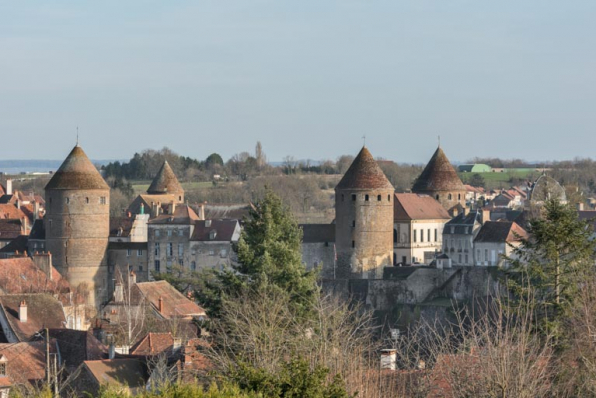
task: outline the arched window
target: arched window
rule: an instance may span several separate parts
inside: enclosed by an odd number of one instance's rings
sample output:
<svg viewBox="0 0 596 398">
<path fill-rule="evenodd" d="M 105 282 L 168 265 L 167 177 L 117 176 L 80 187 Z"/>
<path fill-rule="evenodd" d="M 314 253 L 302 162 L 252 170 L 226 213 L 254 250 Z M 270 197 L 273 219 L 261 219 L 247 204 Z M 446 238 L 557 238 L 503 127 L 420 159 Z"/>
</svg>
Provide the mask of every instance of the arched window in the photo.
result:
<svg viewBox="0 0 596 398">
<path fill-rule="evenodd" d="M 450 192 L 448 195 L 448 200 L 452 200 L 452 195 Z"/>
<path fill-rule="evenodd" d="M 395 228 L 393 231 L 393 237 L 394 243 L 397 243 L 398 233 L 397 235 L 397 231 Z"/>
<path fill-rule="evenodd" d="M 369 196 L 367 193 L 365 196 L 365 201 L 369 201 Z"/>
<path fill-rule="evenodd" d="M 391 200 L 391 196 L 389 193 L 388 198 L 389 203 Z"/>
</svg>

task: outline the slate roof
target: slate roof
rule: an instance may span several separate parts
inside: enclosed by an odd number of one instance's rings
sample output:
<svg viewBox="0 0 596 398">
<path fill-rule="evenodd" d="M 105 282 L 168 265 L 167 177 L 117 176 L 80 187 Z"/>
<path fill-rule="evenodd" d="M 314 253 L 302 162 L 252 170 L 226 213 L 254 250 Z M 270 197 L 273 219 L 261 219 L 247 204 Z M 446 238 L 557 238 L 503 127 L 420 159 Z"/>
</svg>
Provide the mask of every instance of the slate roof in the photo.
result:
<svg viewBox="0 0 596 398">
<path fill-rule="evenodd" d="M 42 219 L 39 219 L 34 221 L 32 228 L 29 235 L 29 239 L 36 240 L 45 240 L 45 227 L 44 223 Z"/>
<path fill-rule="evenodd" d="M 44 328 L 64 328 L 65 318 L 62 306 L 58 300 L 48 294 L 13 294 L 0 296 L 0 308 L 4 312 L 13 331 L 19 341 L 26 341 L 30 339 L 40 330 Z M 18 317 L 19 306 L 22 301 L 25 301 L 27 305 L 27 322 L 21 322 Z"/>
<path fill-rule="evenodd" d="M 451 220 L 446 223 L 443 230 L 443 234 L 468 234 L 472 235 L 474 233 L 473 228 L 476 223 L 481 223 L 481 212 L 477 211 L 472 211 L 467 214 L 460 213 L 455 217 Z M 451 227 L 453 227 L 454 233 L 451 232 Z"/>
<path fill-rule="evenodd" d="M 14 239 L 10 241 L 7 245 L 0 249 L 0 253 L 26 253 L 28 248 L 28 243 L 29 237 L 26 235 L 19 235 Z"/>
<path fill-rule="evenodd" d="M 182 294 L 167 282 L 163 281 L 143 282 L 139 282 L 135 285 L 145 298 L 159 314 L 165 318 L 200 316 L 205 316 L 205 310 Z M 163 310 L 158 312 L 160 296 L 163 300 Z"/>
<path fill-rule="evenodd" d="M 165 161 L 155 177 L 147 191 L 148 194 L 173 194 L 184 193 L 183 189 L 170 166 L 167 161 Z"/>
<path fill-rule="evenodd" d="M 409 193 L 396 193 L 394 203 L 394 221 L 413 220 L 431 220 L 442 219 L 447 220 L 451 219 L 449 214 L 440 203 L 430 196 L 421 194 Z"/>
<path fill-rule="evenodd" d="M 205 215 L 205 219 L 225 219 L 242 220 L 249 215 L 251 208 L 250 203 L 243 203 L 239 204 L 205 204 L 204 207 Z"/>
<path fill-rule="evenodd" d="M 385 175 L 367 148 L 363 147 L 350 166 L 335 189 L 384 189 L 393 190 L 394 188 Z"/>
<path fill-rule="evenodd" d="M 233 239 L 237 239 L 234 234 L 238 227 L 238 221 L 236 220 L 199 220 L 195 222 L 195 227 L 190 241 L 210 241 L 229 242 Z M 215 233 L 214 239 L 210 239 L 210 235 L 214 231 Z M 210 226 L 206 225 L 210 222 L 211 222 Z"/>
<path fill-rule="evenodd" d="M 93 335 L 91 331 L 85 331 L 69 329 L 49 329 L 50 338 L 56 341 L 62 360 L 68 368 L 75 368 L 81 365 L 84 361 L 91 360 L 99 360 L 107 357 L 107 348 Z"/>
<path fill-rule="evenodd" d="M 89 374 L 94 378 L 98 385 L 109 384 L 123 386 L 130 388 L 136 388 L 144 386 L 148 377 L 147 368 L 140 360 L 136 359 L 122 358 L 124 359 L 113 359 L 85 361 L 84 364 Z"/>
<path fill-rule="evenodd" d="M 316 243 L 335 242 L 335 224 L 301 224 L 300 227 L 303 231 L 303 243 Z"/>
<path fill-rule="evenodd" d="M 132 347 L 129 352 L 130 355 L 141 356 L 151 356 L 164 353 L 171 355 L 173 351 L 174 342 L 174 338 L 171 333 L 153 333 L 151 332 L 146 335 Z"/>
<path fill-rule="evenodd" d="M 130 217 L 110 217 L 109 224 L 109 233 L 110 237 L 126 237 L 130 236 L 130 233 L 134 222 L 134 218 Z M 121 231 L 121 234 L 118 233 Z"/>
<path fill-rule="evenodd" d="M 430 160 L 414 184 L 412 191 L 422 193 L 430 191 L 466 191 L 466 189 L 441 147 L 438 147 Z"/>
<path fill-rule="evenodd" d="M 478 234 L 474 240 L 475 243 L 481 242 L 488 243 L 502 243 L 518 241 L 522 238 L 527 238 L 528 235 L 526 231 L 514 222 L 506 221 L 488 221 L 482 225 Z"/>
<path fill-rule="evenodd" d="M 109 187 L 99 172 L 89 159 L 81 147 L 77 145 L 72 150 L 59 168 L 54 174 L 46 186 L 44 190 L 77 190 L 81 189 L 96 190 L 109 190 Z"/>
<path fill-rule="evenodd" d="M 108 250 L 147 250 L 148 248 L 148 243 L 146 242 L 109 242 L 108 245 Z"/>
</svg>

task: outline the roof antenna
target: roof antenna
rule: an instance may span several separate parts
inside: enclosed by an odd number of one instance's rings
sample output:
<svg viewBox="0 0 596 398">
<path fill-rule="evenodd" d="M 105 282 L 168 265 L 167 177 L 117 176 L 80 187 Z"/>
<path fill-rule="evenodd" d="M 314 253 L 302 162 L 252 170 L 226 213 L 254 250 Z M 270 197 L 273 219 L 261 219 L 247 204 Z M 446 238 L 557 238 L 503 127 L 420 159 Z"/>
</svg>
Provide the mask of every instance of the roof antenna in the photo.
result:
<svg viewBox="0 0 596 398">
<path fill-rule="evenodd" d="M 362 137 L 363 141 L 363 145 L 365 148 L 366 144 L 366 135 L 363 135 Z"/>
<path fill-rule="evenodd" d="M 77 133 L 76 144 L 77 148 L 79 145 L 79 129 L 77 125 L 76 129 Z"/>
<path fill-rule="evenodd" d="M 440 148 L 441 144 L 441 138 L 439 134 L 438 136 L 438 145 Z"/>
</svg>

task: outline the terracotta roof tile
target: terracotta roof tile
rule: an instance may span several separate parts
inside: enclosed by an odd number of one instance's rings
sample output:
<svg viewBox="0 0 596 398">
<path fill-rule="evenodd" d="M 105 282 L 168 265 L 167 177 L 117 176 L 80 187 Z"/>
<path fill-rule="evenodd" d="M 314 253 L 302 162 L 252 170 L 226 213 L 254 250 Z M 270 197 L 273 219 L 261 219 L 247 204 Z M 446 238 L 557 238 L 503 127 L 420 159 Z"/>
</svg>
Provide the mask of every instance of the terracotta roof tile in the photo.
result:
<svg viewBox="0 0 596 398">
<path fill-rule="evenodd" d="M 44 190 L 79 189 L 102 190 L 109 190 L 109 187 L 99 172 L 89 159 L 81 147 L 77 145 L 72 150 L 60 167 L 54 174 L 46 186 Z"/>
<path fill-rule="evenodd" d="M 70 287 L 67 281 L 61 277 L 60 273 L 52 266 L 52 279 L 50 280 L 47 276 L 34 262 L 30 257 L 17 257 L 19 258 L 0 259 L 0 291 L 6 294 L 45 293 L 54 294 L 60 292 L 66 292 L 70 291 Z"/>
<path fill-rule="evenodd" d="M 132 347 L 129 353 L 130 355 L 143 356 L 151 356 L 164 353 L 171 355 L 173 351 L 174 342 L 174 338 L 171 333 L 154 333 L 150 332 Z"/>
<path fill-rule="evenodd" d="M 147 191 L 148 194 L 175 194 L 184 193 L 183 189 L 170 166 L 166 160 L 155 177 Z"/>
<path fill-rule="evenodd" d="M 48 294 L 15 294 L 0 296 L 0 302 L 1 308 L 4 312 L 12 329 L 20 341 L 24 341 L 28 340 L 32 337 L 40 330 L 44 328 L 64 328 L 65 318 L 62 306 L 58 300 Z M 27 306 L 27 321 L 22 323 L 19 319 L 19 306 L 22 301 L 25 301 Z"/>
<path fill-rule="evenodd" d="M 335 189 L 384 189 L 393 190 L 393 187 L 367 148 L 363 147 Z"/>
<path fill-rule="evenodd" d="M 433 198 L 427 195 L 416 194 L 412 193 L 401 193 L 395 194 L 394 209 L 394 221 L 413 220 L 422 220 L 427 219 L 431 220 L 442 219 L 447 220 L 451 219 L 448 213 L 440 203 Z"/>
<path fill-rule="evenodd" d="M 14 239 L 23 234 L 23 230 L 21 220 L 15 219 L 0 219 L 0 240 L 5 241 L 10 241 Z"/>
<path fill-rule="evenodd" d="M 467 190 L 440 146 L 435 152 L 423 171 L 414 184 L 412 191 L 419 193 L 425 193 L 431 191 L 465 191 Z"/>
<path fill-rule="evenodd" d="M 148 222 L 151 224 L 190 224 L 196 221 L 199 221 L 199 217 L 191 207 L 185 204 L 177 204 L 175 208 L 174 214 L 160 214 L 159 216 L 155 217 Z"/>
<path fill-rule="evenodd" d="M 165 318 L 184 317 L 201 316 L 205 316 L 205 310 L 182 294 L 167 282 L 163 281 L 145 282 L 140 282 L 135 285 L 150 304 Z M 161 296 L 163 307 L 162 312 L 158 311 L 159 307 L 159 300 Z"/>
<path fill-rule="evenodd" d="M 12 204 L 0 204 L 0 219 L 15 219 L 20 220 L 27 217 L 23 211 Z"/>
<path fill-rule="evenodd" d="M 129 388 L 134 388 L 143 387 L 148 377 L 146 366 L 138 359 L 133 359 L 125 358 L 123 359 L 99 360 L 89 361 L 85 361 L 84 364 L 89 373 L 93 376 L 99 385 L 107 384 L 125 386 Z"/>
<path fill-rule="evenodd" d="M 33 384 L 45 379 L 45 342 L 41 341 L 34 342 L 6 343 L 0 344 L 0 355 L 2 355 L 8 360 L 7 375 L 12 384 L 22 384 L 29 383 Z"/>
</svg>

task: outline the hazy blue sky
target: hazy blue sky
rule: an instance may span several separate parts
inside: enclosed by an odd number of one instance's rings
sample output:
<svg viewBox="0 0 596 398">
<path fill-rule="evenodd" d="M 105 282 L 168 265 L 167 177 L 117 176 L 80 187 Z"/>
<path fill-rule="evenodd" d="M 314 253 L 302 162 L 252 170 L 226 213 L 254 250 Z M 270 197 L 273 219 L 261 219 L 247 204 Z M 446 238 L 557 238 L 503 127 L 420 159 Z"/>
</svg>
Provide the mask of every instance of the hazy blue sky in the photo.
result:
<svg viewBox="0 0 596 398">
<path fill-rule="evenodd" d="M 63 158 L 73 146 L 78 124 L 83 148 L 93 158 L 130 158 L 135 151 L 166 146 L 186 156 L 202 158 L 215 151 L 226 159 L 238 152 L 250 150 L 259 139 L 270 161 L 286 157 L 321 159 L 359 151 L 364 133 L 373 155 L 401 162 L 426 162 L 436 147 L 438 134 L 450 159 L 462 161 L 474 156 L 522 157 L 531 160 L 596 156 L 596 1 L 421 1 L 229 0 L 199 1 L 0 1 L 0 133 L 3 158 Z"/>
</svg>

